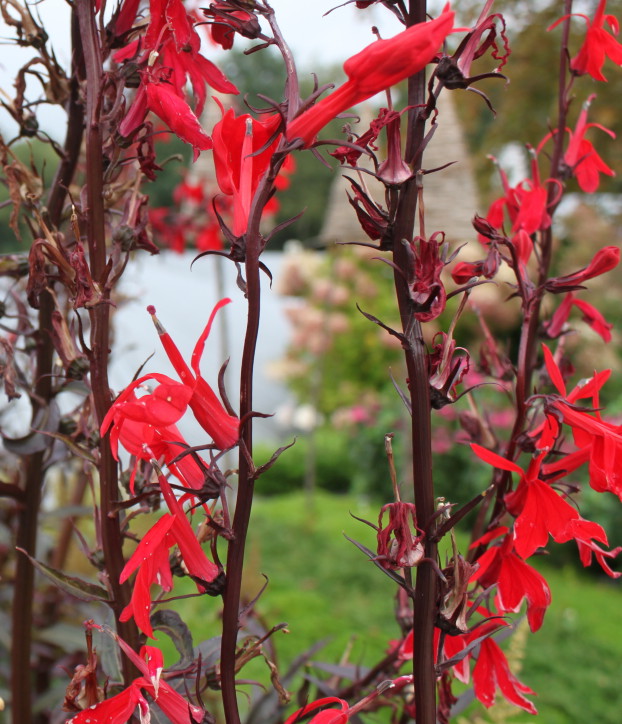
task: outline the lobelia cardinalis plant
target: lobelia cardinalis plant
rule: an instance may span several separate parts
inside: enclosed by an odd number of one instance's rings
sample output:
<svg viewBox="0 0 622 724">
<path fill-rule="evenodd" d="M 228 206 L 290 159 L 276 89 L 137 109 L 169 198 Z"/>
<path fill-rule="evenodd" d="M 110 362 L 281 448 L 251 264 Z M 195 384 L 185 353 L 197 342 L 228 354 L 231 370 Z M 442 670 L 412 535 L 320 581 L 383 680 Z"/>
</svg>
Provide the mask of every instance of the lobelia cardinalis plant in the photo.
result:
<svg viewBox="0 0 622 724">
<path fill-rule="evenodd" d="M 81 601 L 108 605 L 115 628 L 90 620 L 86 625 L 87 659 L 67 650 L 62 665 L 74 669 L 63 704 L 69 722 L 201 722 L 348 722 L 387 706 L 393 721 L 449 722 L 457 709 L 453 683 L 471 684 L 475 697 L 489 708 L 498 693 L 528 713 L 536 713 L 531 690 L 516 677 L 494 635 L 510 630 L 524 603 L 530 630 L 541 628 L 552 597 L 547 582 L 529 561 L 549 544 L 575 541 L 584 567 L 595 561 L 613 579 L 618 548 L 610 548 L 602 525 L 580 516 L 568 477 L 585 465 L 592 489 L 622 497 L 622 431 L 603 411 L 599 397 L 610 371 L 598 371 L 568 392 L 572 369 L 566 342 L 575 306 L 606 343 L 612 326 L 583 298 L 585 282 L 617 268 L 618 247 L 598 249 L 587 267 L 555 276 L 553 222 L 568 180 L 574 177 L 584 192 L 597 191 L 600 175 L 613 173 L 584 135 L 593 127 L 612 133 L 586 117 L 596 95 L 583 90 L 581 75 L 602 82 L 605 59 L 621 64 L 617 21 L 599 1 L 577 56 L 570 58 L 573 1 L 566 0 L 549 38 L 560 45 L 558 117 L 539 143 L 530 146 L 529 176 L 512 186 L 502 169 L 503 195 L 474 220 L 484 259 L 454 262 L 460 250 L 447 249 L 443 229 L 425 230 L 425 149 L 443 119 L 436 106 L 439 94 L 470 89 L 487 98 L 478 85 L 512 66 L 504 17 L 486 0 L 473 27 L 457 26 L 454 3 L 430 19 L 425 0 L 355 2 L 360 11 L 380 4 L 405 26 L 394 38 L 376 40 L 344 63 L 347 80 L 335 90 L 325 85 L 301 99 L 295 60 L 267 0 L 222 0 L 198 11 L 178 0 L 124 0 L 107 13 L 105 1 L 78 0 L 72 7 L 73 66 L 65 72 L 48 49 L 46 33 L 25 5 L 0 3 L 21 44 L 32 48 L 45 71 L 45 97 L 66 107 L 67 135 L 52 184 L 44 193 L 40 176 L 16 158 L 8 141 L 0 140 L 16 235 L 22 215 L 32 239 L 27 269 L 11 256 L 1 271 L 8 278 L 28 279 L 10 294 L 17 327 L 6 329 L 4 385 L 9 397 L 24 393 L 32 409 L 32 433 L 5 446 L 24 463 L 0 489 L 13 504 L 10 518 L 18 551 L 13 580 L 11 716 L 14 724 L 44 720 L 32 708 L 33 694 L 41 694 L 51 663 L 31 645 L 35 612 L 47 626 L 61 618 L 62 597 L 47 590 L 39 613 L 33 606 L 34 568 Z M 261 255 L 274 233 L 265 231 L 266 213 L 294 154 L 328 144 L 349 173 L 357 216 L 373 247 L 393 269 L 399 329 L 366 311 L 364 316 L 401 342 L 407 375 L 395 385 L 411 419 L 409 490 L 399 488 L 388 434 L 386 444 L 395 497 L 379 510 L 376 551 L 355 543 L 396 586 L 403 636 L 376 665 L 347 684 L 308 677 L 301 687 L 298 708 L 286 709 L 289 697 L 263 645 L 282 625 L 244 630 L 256 602 L 243 603 L 241 593 L 255 482 L 280 458 L 282 447 L 261 467 L 253 459 L 253 372 L 260 317 Z M 154 116 L 198 154 L 213 153 L 217 185 L 225 200 L 214 199 L 208 222 L 219 225 L 224 248 L 210 242 L 203 254 L 216 253 L 234 262 L 248 307 L 237 405 L 227 399 L 223 370 L 216 393 L 201 374 L 200 364 L 214 317 L 229 299 L 219 301 L 187 362 L 151 307 L 147 309 L 179 381 L 156 371 L 138 375 L 114 398 L 108 384 L 110 322 L 116 285 L 134 250 L 156 251 L 148 235 L 147 202 L 139 183 L 156 175 Z M 499 439 L 482 414 L 464 426 L 473 455 L 492 470 L 489 486 L 469 502 L 442 501 L 435 491 L 432 440 L 437 411 L 478 393 L 477 386 L 500 371 L 496 381 L 511 403 L 512 425 L 507 439 Z M 278 49 L 288 76 L 282 99 L 267 99 L 257 118 L 219 99 L 221 118 L 212 129 L 200 126 L 208 86 L 227 95 L 238 91 L 203 53 L 201 28 L 226 50 L 239 34 Z M 45 561 L 36 543 L 44 475 L 79 462 L 72 504 L 93 503 L 93 529 L 77 524 L 82 547 L 98 571 L 98 585 L 63 573 L 74 520 L 70 516 L 60 532 L 56 552 Z M 506 268 L 512 296 L 520 303 L 521 319 L 517 355 L 511 358 L 482 322 L 486 342 L 481 360 L 455 342 L 460 317 L 468 314 L 475 287 L 494 279 Z M 212 632 L 211 646 L 192 647 L 193 635 L 178 615 L 164 608 L 161 592 L 174 592 L 174 575 L 190 577 L 200 598 L 208 610 L 221 609 L 221 628 Z M 368 130 L 339 139 L 317 140 L 330 120 L 379 92 L 388 101 Z M 244 712 L 238 690 L 241 669 L 256 656 L 266 659 L 277 695 Z M 25 99 L 27 66 L 18 73 L 17 98 L 3 103 L 24 136 L 44 138 Z M 101 667 L 92 644 L 93 630 L 103 632 L 121 654 L 121 668 Z M 62 416 L 55 398 L 79 378 L 85 402 Z M 210 440 L 191 447 L 176 426 L 184 414 L 193 416 Z M 167 670 L 155 634 L 166 630 L 179 645 L 181 661 Z M 453 529 L 476 510 L 469 550 L 459 551 Z M 428 344 L 425 327 L 438 324 L 455 305 L 454 320 Z M 237 471 L 221 470 L 224 452 L 238 450 Z M 369 173 L 384 187 L 383 200 L 372 197 L 365 179 Z M 408 93 L 400 109 L 394 108 L 394 86 L 406 81 Z M 437 546 L 448 535 L 452 553 L 442 561 Z M 132 525 L 141 512 L 151 518 L 140 534 Z M 486 72 L 470 77 L 473 60 L 490 64 Z M 218 704 L 207 702 L 207 690 L 219 691 Z M 127 466 L 125 491 L 120 486 L 119 468 Z M 371 169 L 357 166 L 363 155 L 371 159 Z M 378 148 L 386 131 L 386 157 Z M 30 351 L 17 342 L 35 340 Z"/>
</svg>

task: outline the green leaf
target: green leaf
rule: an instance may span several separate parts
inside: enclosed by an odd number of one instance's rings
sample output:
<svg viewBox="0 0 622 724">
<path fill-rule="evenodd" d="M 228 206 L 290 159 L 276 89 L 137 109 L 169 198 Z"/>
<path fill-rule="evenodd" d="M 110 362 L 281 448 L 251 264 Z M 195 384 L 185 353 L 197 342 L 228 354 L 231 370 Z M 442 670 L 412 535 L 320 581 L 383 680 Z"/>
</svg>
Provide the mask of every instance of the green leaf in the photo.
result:
<svg viewBox="0 0 622 724">
<path fill-rule="evenodd" d="M 88 602 L 92 601 L 109 602 L 111 597 L 108 592 L 104 587 L 97 584 L 91 583 L 75 577 L 69 576 L 58 570 L 31 557 L 26 551 L 21 548 L 16 549 L 25 554 L 34 566 L 38 570 L 62 590 L 79 599 Z"/>
<path fill-rule="evenodd" d="M 175 666 L 181 668 L 185 668 L 194 662 L 194 651 L 192 635 L 188 627 L 177 612 L 169 609 L 159 609 L 152 614 L 150 618 L 153 629 L 164 632 L 171 640 L 180 655 L 180 659 Z"/>
</svg>

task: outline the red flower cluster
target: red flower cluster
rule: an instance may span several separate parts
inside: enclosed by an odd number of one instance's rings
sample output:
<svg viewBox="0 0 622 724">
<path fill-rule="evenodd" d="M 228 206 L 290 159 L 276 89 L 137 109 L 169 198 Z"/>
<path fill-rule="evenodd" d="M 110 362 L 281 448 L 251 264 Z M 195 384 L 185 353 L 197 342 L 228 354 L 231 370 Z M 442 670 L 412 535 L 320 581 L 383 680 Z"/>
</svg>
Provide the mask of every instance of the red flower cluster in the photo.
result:
<svg viewBox="0 0 622 724">
<path fill-rule="evenodd" d="M 106 415 L 101 426 L 101 434 L 110 433 L 110 442 L 114 457 L 118 460 L 118 447 L 119 443 L 139 461 L 155 459 L 170 464 L 170 469 L 186 486 L 196 489 L 200 488 L 204 477 L 198 464 L 191 456 L 185 456 L 178 461 L 172 463 L 186 444 L 175 425 L 189 406 L 197 421 L 212 438 L 219 449 L 231 448 L 238 441 L 239 419 L 225 410 L 219 399 L 200 373 L 200 363 L 206 339 L 209 334 L 216 313 L 221 307 L 229 303 L 230 299 L 223 299 L 215 307 L 193 351 L 190 370 L 170 336 L 155 317 L 155 308 L 149 307 L 162 344 L 182 382 L 177 382 L 168 376 L 158 373 L 151 373 L 132 382 L 117 398 Z M 137 397 L 136 391 L 150 379 L 160 383 L 153 392 Z M 132 475 L 132 486 L 136 471 L 136 465 Z"/>
<path fill-rule="evenodd" d="M 470 661 L 475 661 L 472 673 L 473 687 L 476 698 L 489 709 L 495 702 L 497 688 L 507 700 L 531 714 L 537 714 L 536 706 L 523 695 L 535 693 L 511 673 L 507 659 L 499 646 L 490 636 L 508 624 L 498 619 L 482 622 L 472 627 L 468 633 L 444 636 L 441 650 L 444 660 L 458 659 L 452 670 L 458 680 L 467 685 L 471 679 Z M 399 658 L 404 661 L 413 659 L 414 638 L 412 630 L 399 645 Z M 436 627 L 434 649 L 437 653 L 441 642 L 440 630 Z M 491 613 L 480 606 L 476 611 L 490 619 Z"/>
<path fill-rule="evenodd" d="M 160 650 L 151 646 L 143 646 L 138 654 L 113 632 L 106 630 L 116 641 L 125 654 L 142 674 L 120 693 L 91 706 L 69 719 L 66 724 L 125 724 L 132 718 L 138 706 L 141 722 L 150 722 L 150 705 L 142 692 L 146 692 L 157 704 L 170 724 L 199 724 L 204 721 L 205 712 L 202 708 L 190 703 L 161 677 L 163 670 L 163 656 Z M 91 623 L 91 628 L 102 629 Z"/>
<path fill-rule="evenodd" d="M 122 135 L 129 136 L 143 123 L 147 113 L 151 110 L 182 140 L 192 145 L 196 159 L 200 151 L 212 148 L 211 138 L 202 130 L 198 118 L 201 114 L 206 98 L 206 84 L 222 93 L 238 93 L 237 89 L 214 64 L 200 53 L 200 39 L 193 25 L 192 16 L 188 14 L 181 0 L 150 0 L 150 20 L 144 35 L 134 40 L 113 55 L 116 62 L 131 61 L 140 67 L 141 82 L 132 105 L 118 129 Z M 138 3 L 134 0 L 126 0 L 121 10 L 116 26 L 116 32 L 131 28 L 138 10 Z M 185 88 L 189 79 L 197 102 L 194 111 L 187 105 Z"/>
</svg>

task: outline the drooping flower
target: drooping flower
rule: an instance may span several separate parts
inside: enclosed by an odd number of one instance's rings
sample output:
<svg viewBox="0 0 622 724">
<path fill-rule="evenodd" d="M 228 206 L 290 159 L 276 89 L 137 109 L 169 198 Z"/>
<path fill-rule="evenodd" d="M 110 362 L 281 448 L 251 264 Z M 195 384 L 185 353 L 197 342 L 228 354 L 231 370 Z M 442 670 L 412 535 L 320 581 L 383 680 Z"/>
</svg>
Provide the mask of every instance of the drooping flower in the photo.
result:
<svg viewBox="0 0 622 724">
<path fill-rule="evenodd" d="M 334 697 L 324 697 L 302 707 L 287 718 L 284 724 L 295 724 L 308 714 L 329 705 L 335 704 L 339 705 L 340 709 L 326 709 L 316 714 L 309 720 L 309 724 L 346 724 L 349 718 L 348 713 L 349 706 L 345 700 Z"/>
<path fill-rule="evenodd" d="M 173 586 L 169 560 L 169 550 L 175 543 L 175 539 L 168 534 L 174 522 L 174 516 L 165 513 L 151 528 L 144 536 L 122 571 L 120 578 L 120 583 L 124 583 L 136 569 L 137 574 L 133 584 L 131 599 L 122 612 L 120 619 L 126 621 L 133 617 L 138 628 L 150 638 L 155 638 L 150 620 L 151 602 L 150 587 L 157 582 L 164 591 L 171 591 Z"/>
<path fill-rule="evenodd" d="M 405 245 L 408 255 L 409 266 L 407 273 L 407 278 L 410 297 L 413 303 L 415 318 L 422 322 L 426 322 L 436 318 L 445 310 L 447 295 L 441 276 L 442 271 L 447 262 L 444 258 L 444 232 L 436 232 L 427 239 L 418 236 L 410 243 Z"/>
<path fill-rule="evenodd" d="M 497 585 L 495 603 L 499 612 L 518 612 L 523 601 L 527 600 L 527 616 L 531 630 L 534 632 L 541 627 L 546 610 L 551 602 L 551 593 L 547 583 L 541 574 L 522 560 L 514 550 L 513 539 L 507 528 L 503 526 L 496 529 L 472 544 L 472 548 L 499 535 L 505 535 L 501 544 L 487 549 L 476 561 L 480 566 L 471 577 L 471 581 L 477 581 L 485 588 Z"/>
<path fill-rule="evenodd" d="M 388 39 L 376 41 L 346 61 L 344 67 L 348 80 L 332 93 L 301 114 L 288 126 L 286 133 L 288 140 L 302 139 L 305 148 L 313 143 L 318 132 L 340 113 L 415 74 L 425 67 L 434 57 L 443 42 L 453 29 L 454 12 L 447 6 L 439 17 L 431 21 L 415 25 Z"/>
<path fill-rule="evenodd" d="M 148 721 L 149 711 L 149 706 L 139 687 L 134 682 L 121 692 L 80 712 L 68 720 L 65 724 L 127 724 L 131 719 L 137 707 L 140 707 L 141 720 Z"/>
<path fill-rule="evenodd" d="M 573 293 L 569 292 L 564 299 L 545 326 L 547 334 L 552 340 L 558 337 L 564 330 L 565 325 L 569 317 L 572 307 L 575 306 L 582 312 L 583 321 L 589 325 L 592 329 L 600 335 L 605 342 L 611 342 L 611 331 L 613 324 L 606 321 L 603 315 L 592 305 L 575 297 Z"/>
<path fill-rule="evenodd" d="M 151 601 L 150 588 L 156 582 L 165 591 L 172 591 L 172 576 L 169 560 L 169 550 L 173 545 L 177 545 L 188 574 L 192 577 L 200 591 L 204 591 L 206 585 L 215 580 L 219 574 L 219 568 L 207 558 L 165 476 L 159 473 L 158 480 L 162 494 L 171 513 L 162 516 L 143 537 L 122 571 L 119 582 L 124 583 L 137 570 L 130 602 L 123 611 L 120 618 L 125 621 L 133 617 L 137 625 L 147 636 L 154 638 L 150 617 Z"/>
<path fill-rule="evenodd" d="M 480 644 L 476 663 L 473 670 L 473 677 L 474 691 L 476 698 L 488 708 L 494 704 L 497 687 L 507 700 L 531 714 L 537 714 L 536 708 L 532 702 L 525 698 L 524 694 L 534 694 L 536 693 L 520 681 L 510 670 L 508 662 L 503 652 L 497 643 L 490 637 L 483 640 Z M 476 634 L 481 636 L 483 632 L 478 629 Z"/>
<path fill-rule="evenodd" d="M 585 14 L 572 14 L 574 16 L 583 18 L 587 24 L 587 30 L 584 42 L 579 52 L 571 61 L 571 69 L 578 75 L 590 74 L 595 80 L 607 81 L 601 70 L 607 57 L 618 65 L 622 65 L 622 46 L 613 36 L 619 33 L 619 24 L 616 16 L 605 14 L 606 0 L 600 0 L 592 21 Z M 554 23 L 549 29 L 551 29 L 569 17 L 564 16 Z M 604 25 L 608 25 L 613 35 L 608 32 Z"/>
<path fill-rule="evenodd" d="M 379 516 L 377 532 L 377 544 L 378 560 L 384 568 L 391 569 L 416 566 L 424 556 L 424 548 L 422 542 L 424 536 L 417 527 L 415 507 L 413 503 L 399 501 L 382 506 Z M 383 515 L 388 512 L 389 520 L 383 528 Z"/>
<path fill-rule="evenodd" d="M 228 2 L 217 1 L 210 3 L 209 7 L 201 9 L 209 21 L 212 40 L 226 50 L 230 49 L 233 45 L 235 34 L 238 33 L 244 37 L 254 39 L 260 36 L 261 30 L 258 20 L 254 14 L 245 10 L 232 8 Z"/>
<path fill-rule="evenodd" d="M 549 279 L 546 283 L 546 290 L 555 293 L 567 291 L 573 291 L 579 288 L 584 282 L 606 273 L 616 268 L 620 260 L 620 248 L 613 246 L 607 246 L 598 250 L 588 265 L 573 273 L 566 275 Z"/>
</svg>

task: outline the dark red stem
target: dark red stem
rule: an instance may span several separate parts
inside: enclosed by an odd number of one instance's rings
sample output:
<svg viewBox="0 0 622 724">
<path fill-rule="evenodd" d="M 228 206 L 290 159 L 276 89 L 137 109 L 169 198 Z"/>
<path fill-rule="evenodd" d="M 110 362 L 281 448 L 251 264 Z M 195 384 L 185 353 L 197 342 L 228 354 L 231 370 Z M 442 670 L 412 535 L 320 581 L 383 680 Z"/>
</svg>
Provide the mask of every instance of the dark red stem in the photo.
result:
<svg viewBox="0 0 622 724">
<path fill-rule="evenodd" d="M 14 724 L 27 724 L 31 722 L 33 697 L 32 693 L 31 658 L 33 623 L 34 569 L 27 557 L 19 554 L 16 563 L 12 619 L 12 638 L 11 661 L 12 683 L 12 716 Z M 47 204 L 49 224 L 56 229 L 60 224 L 63 206 L 77 165 L 83 134 L 83 107 L 78 101 L 79 86 L 75 73 L 72 77 L 68 109 L 68 122 L 63 154 L 53 182 Z M 45 474 L 45 450 L 26 457 L 24 469 L 24 494 L 25 506 L 20 503 L 17 525 L 16 546 L 24 550 L 32 557 L 36 557 L 36 542 L 42 485 Z M 39 297 L 38 326 L 34 393 L 33 398 L 33 417 L 40 407 L 50 402 L 53 394 L 51 376 L 54 350 L 51 338 L 45 331 L 50 329 L 54 303 L 51 295 L 45 290 Z M 77 24 L 74 11 L 72 15 L 72 39 L 74 43 L 77 36 Z M 76 58 L 72 66 L 75 70 Z"/>
<path fill-rule="evenodd" d="M 431 425 L 431 409 L 429 393 L 429 376 L 427 351 L 420 324 L 415 318 L 406 278 L 409 261 L 404 243 L 413 240 L 418 194 L 417 172 L 421 169 L 421 148 L 425 133 L 425 118 L 420 109 L 426 100 L 426 87 L 425 70 L 408 80 L 408 105 L 413 107 L 409 114 L 406 144 L 406 160 L 413 164 L 414 175 L 400 190 L 393 235 L 393 262 L 404 274 L 396 273 L 394 279 L 403 332 L 406 338 L 405 351 L 412 416 L 411 433 L 414 497 L 418 523 L 428 534 L 425 541 L 425 557 L 432 560 L 437 558 L 436 544 L 429 528 L 434 516 L 434 488 L 432 470 Z M 418 566 L 413 600 L 414 628 L 414 645 L 413 666 L 416 718 L 417 724 L 436 724 L 436 677 L 434 663 L 434 625 L 436 618 L 436 574 L 432 566 L 424 563 Z M 426 0 L 414 0 L 410 3 L 407 22 L 408 27 L 426 21 Z"/>
<path fill-rule="evenodd" d="M 92 394 L 97 426 L 101 423 L 111 404 L 111 397 L 108 376 L 110 334 L 110 309 L 107 279 L 107 251 L 106 246 L 103 173 L 104 169 L 102 145 L 103 137 L 101 124 L 103 61 L 99 34 L 95 22 L 94 4 L 89 0 L 79 0 L 76 5 L 83 51 L 86 83 L 86 165 L 87 233 L 91 276 L 104 292 L 104 300 L 90 310 L 91 336 L 90 369 Z M 120 497 L 116 462 L 111 451 L 108 435 L 103 435 L 99 445 L 100 524 L 106 573 L 113 596 L 112 605 L 119 635 L 136 649 L 139 642 L 137 629 L 132 621 L 119 621 L 120 613 L 129 601 L 130 593 L 128 585 L 120 585 L 119 579 L 124 563 L 122 548 L 123 540 L 116 505 Z M 127 657 L 123 657 L 123 672 L 126 686 L 136 674 Z"/>
</svg>

